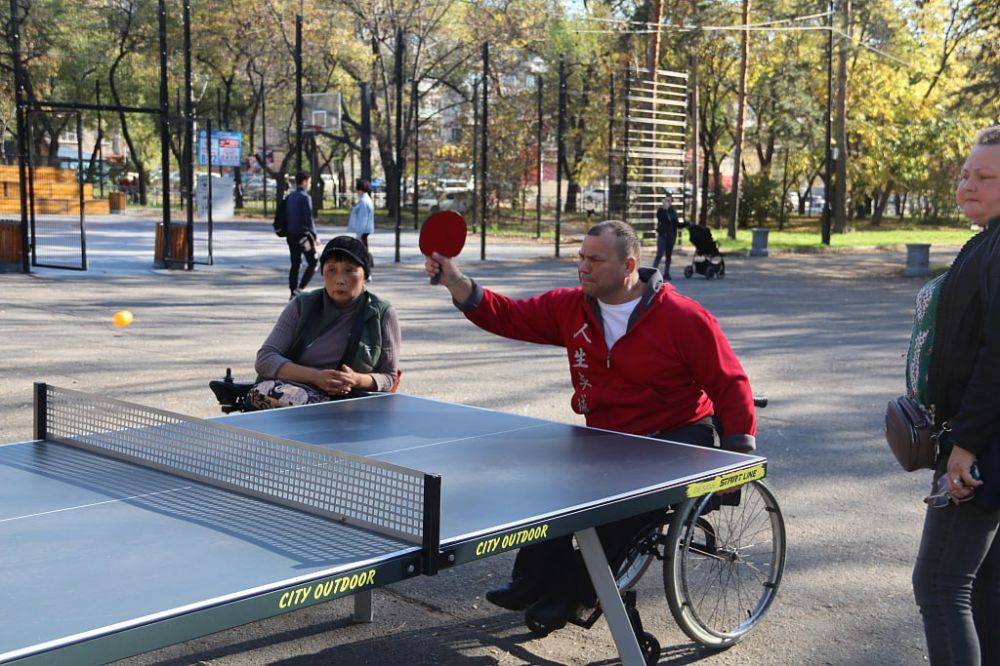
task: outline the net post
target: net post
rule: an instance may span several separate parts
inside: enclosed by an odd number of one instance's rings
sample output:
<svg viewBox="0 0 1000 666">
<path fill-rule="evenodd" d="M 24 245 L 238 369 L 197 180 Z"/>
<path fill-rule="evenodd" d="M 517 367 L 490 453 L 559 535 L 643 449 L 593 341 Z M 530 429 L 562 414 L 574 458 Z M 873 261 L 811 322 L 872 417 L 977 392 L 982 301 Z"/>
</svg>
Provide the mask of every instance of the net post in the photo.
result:
<svg viewBox="0 0 1000 666">
<path fill-rule="evenodd" d="M 34 382 L 34 417 L 33 421 L 34 439 L 39 440 L 43 440 L 47 439 L 47 425 L 46 421 L 47 407 L 47 385 L 43 382 Z"/>
<path fill-rule="evenodd" d="M 432 474 L 424 474 L 423 520 L 423 539 L 422 544 L 424 552 L 424 562 L 423 566 L 425 575 L 435 575 L 438 570 L 438 558 L 440 547 L 440 517 L 441 495 L 441 476 Z"/>
</svg>

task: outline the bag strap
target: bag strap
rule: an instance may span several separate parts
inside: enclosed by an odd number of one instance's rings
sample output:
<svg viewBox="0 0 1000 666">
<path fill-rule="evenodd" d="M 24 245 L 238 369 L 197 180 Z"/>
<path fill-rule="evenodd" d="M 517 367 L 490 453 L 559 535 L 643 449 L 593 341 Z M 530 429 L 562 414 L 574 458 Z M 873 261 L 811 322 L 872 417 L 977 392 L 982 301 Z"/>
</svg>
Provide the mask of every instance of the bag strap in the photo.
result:
<svg viewBox="0 0 1000 666">
<path fill-rule="evenodd" d="M 358 346 L 366 318 L 367 307 L 370 301 L 370 295 L 366 290 L 363 301 L 359 305 L 353 320 L 350 334 L 342 356 L 337 366 L 338 371 L 344 364 L 345 365 Z"/>
</svg>

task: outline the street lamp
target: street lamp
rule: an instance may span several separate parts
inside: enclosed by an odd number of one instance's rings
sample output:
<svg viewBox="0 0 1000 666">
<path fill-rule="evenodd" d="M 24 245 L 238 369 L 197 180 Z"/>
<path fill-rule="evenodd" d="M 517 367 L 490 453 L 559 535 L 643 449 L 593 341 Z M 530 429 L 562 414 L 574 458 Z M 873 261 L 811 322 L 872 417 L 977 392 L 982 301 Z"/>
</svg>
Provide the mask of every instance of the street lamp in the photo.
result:
<svg viewBox="0 0 1000 666">
<path fill-rule="evenodd" d="M 539 56 L 535 56 L 529 63 L 529 69 L 535 78 L 537 93 L 537 117 L 536 140 L 536 239 L 540 238 L 541 222 L 541 192 L 542 170 L 542 130 L 543 80 L 542 75 L 547 72 L 547 66 L 544 60 Z"/>
</svg>

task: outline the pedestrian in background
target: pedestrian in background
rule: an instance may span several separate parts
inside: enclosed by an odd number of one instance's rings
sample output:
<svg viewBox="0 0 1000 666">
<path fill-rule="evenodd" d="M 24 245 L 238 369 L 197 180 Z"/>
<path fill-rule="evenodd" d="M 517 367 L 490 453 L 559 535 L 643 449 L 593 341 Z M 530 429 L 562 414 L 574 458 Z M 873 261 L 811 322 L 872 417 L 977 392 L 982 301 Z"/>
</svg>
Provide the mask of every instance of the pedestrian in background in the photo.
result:
<svg viewBox="0 0 1000 666">
<path fill-rule="evenodd" d="M 374 205 L 371 196 L 371 186 L 369 180 L 357 179 L 355 188 L 357 200 L 350 213 L 347 228 L 348 232 L 353 233 L 360 239 L 366 249 L 369 249 L 368 236 L 374 232 Z"/>
<path fill-rule="evenodd" d="M 296 176 L 296 190 L 286 197 L 287 242 L 290 254 L 290 265 L 288 283 L 292 298 L 306 288 L 313 276 L 317 265 L 316 245 L 318 241 L 314 218 L 311 198 L 309 194 L 310 176 L 307 172 L 299 172 Z M 300 265 L 303 257 L 306 261 L 307 265 L 300 282 L 299 277 Z"/>
<path fill-rule="evenodd" d="M 918 323 L 922 312 L 933 311 L 929 328 L 913 336 L 918 348 L 907 358 L 910 365 L 928 357 L 923 347 L 929 346 L 929 362 L 908 370 L 910 389 L 933 416 L 935 429 L 940 433 L 937 462 L 913 578 L 914 595 L 921 612 L 931 666 L 1000 664 L 1000 466 L 1000 238 L 1000 125 L 981 131 L 961 170 L 955 198 L 964 215 L 983 229 L 964 246 L 943 278 L 928 282 L 918 296 Z"/>
<path fill-rule="evenodd" d="M 672 254 L 676 240 L 678 229 L 685 225 L 680 223 L 676 211 L 672 205 L 672 195 L 667 192 L 656 212 L 657 224 L 657 251 L 652 265 L 653 269 L 657 269 L 662 256 L 665 263 L 662 273 L 664 280 L 671 280 L 670 269 Z"/>
</svg>

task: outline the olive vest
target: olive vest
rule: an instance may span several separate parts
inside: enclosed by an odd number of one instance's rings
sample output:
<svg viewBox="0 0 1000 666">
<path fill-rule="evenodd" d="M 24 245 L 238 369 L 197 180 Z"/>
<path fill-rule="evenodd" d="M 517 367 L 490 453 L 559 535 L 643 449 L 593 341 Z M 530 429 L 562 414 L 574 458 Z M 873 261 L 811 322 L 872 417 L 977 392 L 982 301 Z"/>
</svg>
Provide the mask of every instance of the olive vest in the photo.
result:
<svg viewBox="0 0 1000 666">
<path fill-rule="evenodd" d="M 380 358 L 383 346 L 382 333 L 382 323 L 384 315 L 390 304 L 365 290 L 351 326 L 350 337 L 338 367 L 344 363 L 357 373 L 372 373 Z M 326 331 L 322 319 L 324 289 L 320 288 L 297 296 L 296 300 L 299 310 L 299 318 L 294 337 L 294 341 L 287 355 L 290 360 L 297 363 L 303 351 Z"/>
</svg>

